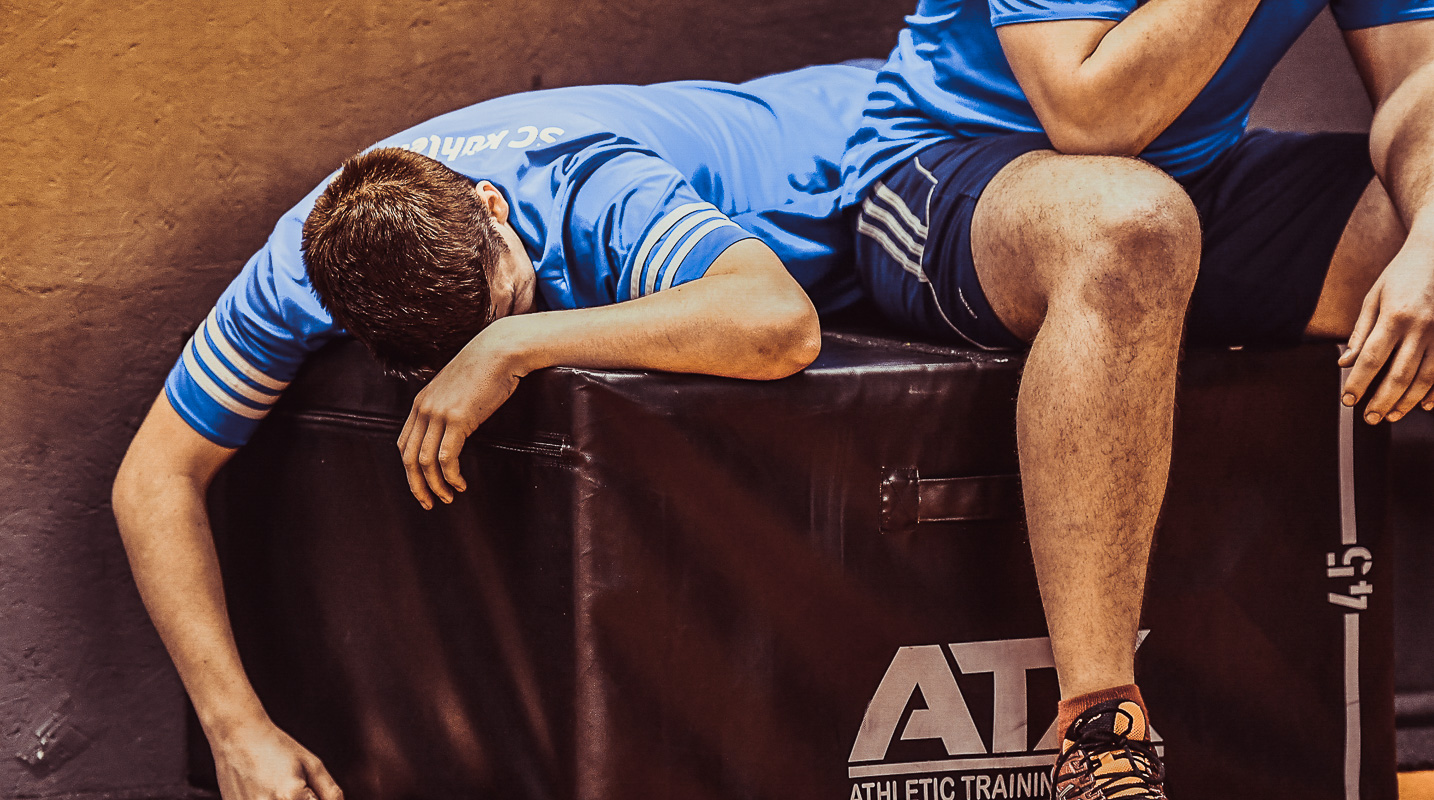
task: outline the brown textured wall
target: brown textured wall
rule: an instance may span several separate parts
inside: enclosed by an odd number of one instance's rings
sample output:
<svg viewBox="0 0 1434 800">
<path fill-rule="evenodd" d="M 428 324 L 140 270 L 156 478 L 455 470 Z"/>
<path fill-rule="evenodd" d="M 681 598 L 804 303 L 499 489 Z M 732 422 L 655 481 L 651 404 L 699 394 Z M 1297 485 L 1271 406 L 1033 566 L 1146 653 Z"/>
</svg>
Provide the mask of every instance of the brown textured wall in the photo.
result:
<svg viewBox="0 0 1434 800">
<path fill-rule="evenodd" d="M 136 792 L 135 797 L 173 797 L 183 779 L 182 704 L 176 681 L 139 604 L 108 509 L 108 486 L 122 452 L 185 337 L 281 213 L 347 155 L 383 135 L 432 115 L 491 96 L 540 86 L 700 77 L 738 79 L 809 63 L 886 54 L 910 0 L 749 0 L 713 3 L 694 0 L 514 0 L 507 2 L 253 0 L 246 2 L 33 0 L 0 9 L 0 356 L 0 797 Z M 33 731 L 58 709 L 62 741 L 35 767 L 10 756 L 35 749 Z"/>
</svg>

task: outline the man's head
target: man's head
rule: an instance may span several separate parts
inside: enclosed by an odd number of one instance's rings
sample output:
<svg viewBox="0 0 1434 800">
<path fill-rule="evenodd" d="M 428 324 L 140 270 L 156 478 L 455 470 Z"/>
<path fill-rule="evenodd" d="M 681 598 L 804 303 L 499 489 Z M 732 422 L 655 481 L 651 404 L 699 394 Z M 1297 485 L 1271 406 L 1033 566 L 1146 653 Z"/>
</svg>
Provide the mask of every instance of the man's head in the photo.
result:
<svg viewBox="0 0 1434 800">
<path fill-rule="evenodd" d="M 431 159 L 399 148 L 383 148 L 350 158 L 318 199 L 303 228 L 302 253 L 313 288 L 336 322 L 364 344 L 389 372 L 410 378 L 432 375 L 496 317 L 526 310 L 530 302 L 531 264 L 507 221 L 509 207 L 499 191 L 486 181 L 477 184 Z"/>
</svg>

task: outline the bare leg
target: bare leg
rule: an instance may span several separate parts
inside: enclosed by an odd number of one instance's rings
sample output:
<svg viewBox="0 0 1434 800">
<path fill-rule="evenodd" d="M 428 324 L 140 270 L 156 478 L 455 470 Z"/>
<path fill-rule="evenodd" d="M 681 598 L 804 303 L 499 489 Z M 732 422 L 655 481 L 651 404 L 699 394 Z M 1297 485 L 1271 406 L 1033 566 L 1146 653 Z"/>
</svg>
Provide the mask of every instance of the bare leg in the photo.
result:
<svg viewBox="0 0 1434 800">
<path fill-rule="evenodd" d="M 1134 682 L 1134 650 L 1151 542 L 1168 475 L 1176 374 L 1185 314 L 1200 259 L 1200 232 L 1195 208 L 1178 184 L 1148 164 L 1133 159 L 1060 155 L 1037 151 L 1015 160 L 994 179 L 978 203 L 971 232 L 977 273 L 994 309 L 1012 331 L 1033 342 L 1022 380 L 1017 409 L 1018 443 L 1031 543 L 1063 698 Z"/>
</svg>

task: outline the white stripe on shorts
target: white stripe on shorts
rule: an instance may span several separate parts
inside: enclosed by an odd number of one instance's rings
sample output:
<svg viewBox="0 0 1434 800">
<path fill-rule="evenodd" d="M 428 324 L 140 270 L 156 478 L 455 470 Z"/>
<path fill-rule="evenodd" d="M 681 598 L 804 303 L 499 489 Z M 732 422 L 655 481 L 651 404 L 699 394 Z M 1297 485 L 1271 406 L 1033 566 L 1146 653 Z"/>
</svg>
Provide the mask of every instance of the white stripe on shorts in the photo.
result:
<svg viewBox="0 0 1434 800">
<path fill-rule="evenodd" d="M 901 197 L 882 182 L 878 181 L 873 188 L 873 195 L 879 198 L 899 215 L 911 230 L 918 236 L 924 239 L 928 233 L 927 227 L 909 208 Z"/>
<path fill-rule="evenodd" d="M 902 226 L 891 212 L 877 204 L 869 197 L 862 203 L 863 215 L 874 221 L 883 223 L 911 255 L 919 261 L 924 257 L 924 240 L 919 242 L 907 229 Z"/>
</svg>

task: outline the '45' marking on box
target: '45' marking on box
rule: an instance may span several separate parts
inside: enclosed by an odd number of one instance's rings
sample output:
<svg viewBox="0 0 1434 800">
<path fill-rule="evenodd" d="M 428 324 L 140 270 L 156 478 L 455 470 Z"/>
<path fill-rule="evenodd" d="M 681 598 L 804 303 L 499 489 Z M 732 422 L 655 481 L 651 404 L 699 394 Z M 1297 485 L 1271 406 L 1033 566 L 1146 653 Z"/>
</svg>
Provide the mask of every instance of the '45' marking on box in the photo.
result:
<svg viewBox="0 0 1434 800">
<path fill-rule="evenodd" d="M 1361 577 L 1361 581 L 1349 585 L 1347 594 L 1332 592 L 1328 593 L 1328 599 L 1330 603 L 1361 611 L 1367 609 L 1368 597 L 1373 591 L 1373 585 L 1362 577 L 1368 574 L 1372 567 L 1372 553 L 1362 545 L 1346 548 L 1338 558 L 1335 552 L 1326 553 L 1327 578 L 1348 578 Z"/>
</svg>

